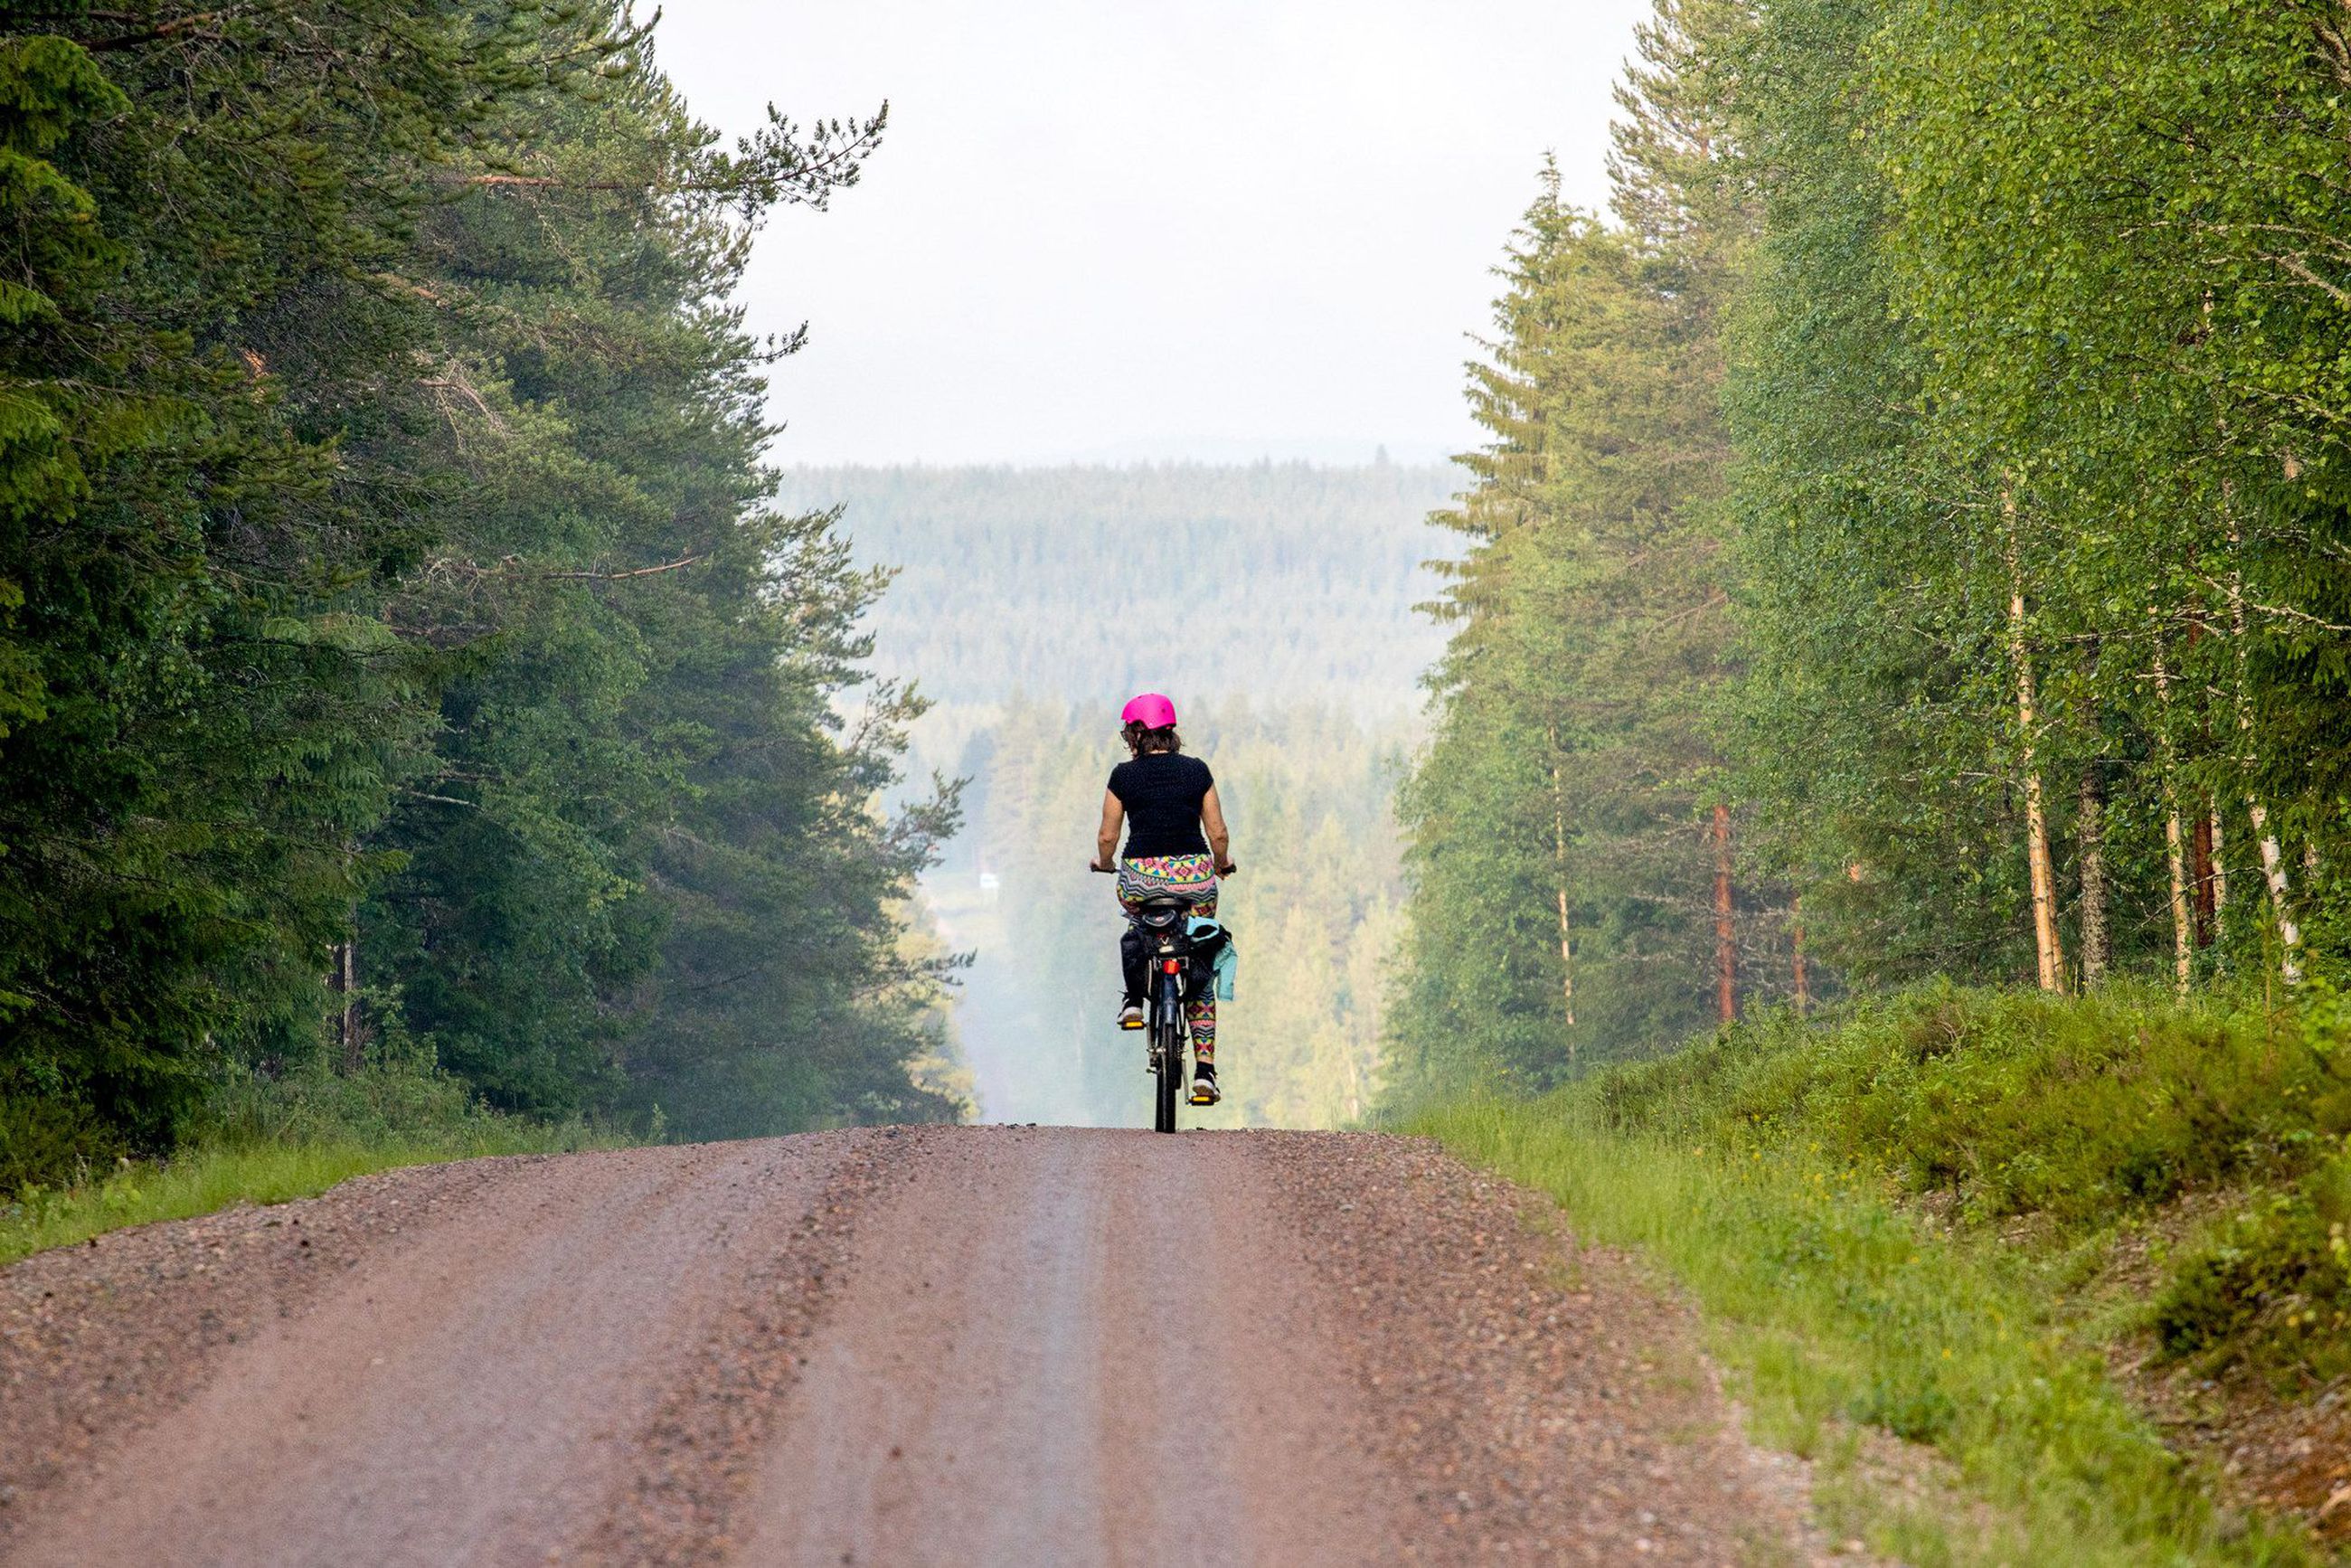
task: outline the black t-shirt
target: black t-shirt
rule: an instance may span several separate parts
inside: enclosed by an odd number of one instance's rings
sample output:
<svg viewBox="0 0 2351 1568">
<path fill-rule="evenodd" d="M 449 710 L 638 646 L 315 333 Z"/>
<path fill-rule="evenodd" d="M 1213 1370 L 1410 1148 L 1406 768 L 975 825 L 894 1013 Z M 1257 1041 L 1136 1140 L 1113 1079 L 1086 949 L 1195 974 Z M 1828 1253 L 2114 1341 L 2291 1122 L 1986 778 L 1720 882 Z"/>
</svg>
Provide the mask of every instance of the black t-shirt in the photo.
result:
<svg viewBox="0 0 2351 1568">
<path fill-rule="evenodd" d="M 1199 819 L 1202 803 L 1214 780 L 1207 766 L 1198 759 L 1175 753 L 1148 753 L 1115 766 L 1110 776 L 1108 789 L 1125 807 L 1129 830 L 1123 858 L 1134 859 L 1207 852 L 1207 847 Z"/>
</svg>

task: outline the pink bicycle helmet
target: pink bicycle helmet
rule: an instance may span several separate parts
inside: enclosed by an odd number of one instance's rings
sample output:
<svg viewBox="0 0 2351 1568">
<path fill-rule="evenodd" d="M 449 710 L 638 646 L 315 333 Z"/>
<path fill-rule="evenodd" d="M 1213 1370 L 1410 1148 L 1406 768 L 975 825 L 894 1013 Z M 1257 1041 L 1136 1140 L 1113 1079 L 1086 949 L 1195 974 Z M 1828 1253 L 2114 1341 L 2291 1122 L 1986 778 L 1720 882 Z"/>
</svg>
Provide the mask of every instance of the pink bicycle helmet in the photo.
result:
<svg viewBox="0 0 2351 1568">
<path fill-rule="evenodd" d="M 1145 729 L 1158 729 L 1172 727 L 1177 722 L 1175 707 L 1169 698 L 1157 693 L 1138 695 L 1126 704 L 1121 714 L 1121 724 L 1140 723 Z"/>
</svg>

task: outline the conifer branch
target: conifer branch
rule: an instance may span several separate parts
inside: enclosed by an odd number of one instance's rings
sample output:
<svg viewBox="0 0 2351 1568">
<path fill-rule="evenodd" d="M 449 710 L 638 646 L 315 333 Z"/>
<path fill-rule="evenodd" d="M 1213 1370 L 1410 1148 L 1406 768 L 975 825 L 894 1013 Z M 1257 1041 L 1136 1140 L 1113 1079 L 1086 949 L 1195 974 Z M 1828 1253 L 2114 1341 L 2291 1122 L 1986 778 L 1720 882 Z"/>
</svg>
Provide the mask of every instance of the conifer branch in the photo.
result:
<svg viewBox="0 0 2351 1568">
<path fill-rule="evenodd" d="M 540 574 L 547 580 L 591 580 L 616 581 L 663 574 L 695 565 L 711 559 L 712 552 L 705 551 L 658 565 L 615 572 L 576 570 L 550 572 Z"/>
<path fill-rule="evenodd" d="M 165 41 L 193 33 L 195 37 L 216 41 L 221 36 L 218 32 L 194 30 L 242 15 L 242 8 L 229 8 L 192 14 L 148 27 L 143 31 L 81 42 L 80 47 L 93 53 L 129 49 Z M 130 13 L 94 10 L 87 14 L 92 20 L 128 25 L 143 19 Z"/>
</svg>

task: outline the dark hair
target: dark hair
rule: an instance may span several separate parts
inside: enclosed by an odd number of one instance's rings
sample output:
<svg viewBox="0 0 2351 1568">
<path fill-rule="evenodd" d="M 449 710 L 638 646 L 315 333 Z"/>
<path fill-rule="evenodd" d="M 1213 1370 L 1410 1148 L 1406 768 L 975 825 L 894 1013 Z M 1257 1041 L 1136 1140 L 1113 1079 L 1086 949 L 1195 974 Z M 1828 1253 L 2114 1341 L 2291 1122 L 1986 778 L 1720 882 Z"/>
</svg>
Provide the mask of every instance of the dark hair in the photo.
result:
<svg viewBox="0 0 2351 1568">
<path fill-rule="evenodd" d="M 1123 736 L 1133 755 L 1181 753 L 1182 747 L 1180 737 L 1176 727 L 1172 725 L 1155 728 L 1146 727 L 1139 721 L 1130 721 L 1123 727 Z"/>
</svg>

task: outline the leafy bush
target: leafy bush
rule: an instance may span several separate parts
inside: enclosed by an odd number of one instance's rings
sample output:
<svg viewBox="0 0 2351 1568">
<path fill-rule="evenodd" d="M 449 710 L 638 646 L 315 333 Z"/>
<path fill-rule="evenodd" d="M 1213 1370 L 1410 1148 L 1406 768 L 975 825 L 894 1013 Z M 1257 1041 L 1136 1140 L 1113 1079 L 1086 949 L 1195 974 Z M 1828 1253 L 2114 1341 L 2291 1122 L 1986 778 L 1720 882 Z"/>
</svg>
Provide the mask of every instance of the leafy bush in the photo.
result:
<svg viewBox="0 0 2351 1568">
<path fill-rule="evenodd" d="M 347 1074 L 315 1069 L 276 1078 L 244 1074 L 224 1082 L 210 1100 L 199 1134 L 201 1143 L 229 1147 L 346 1142 L 370 1145 L 396 1143 L 459 1149 L 484 1136 L 500 1136 L 519 1120 L 489 1109 L 460 1080 L 427 1067 L 395 1066 Z"/>
<path fill-rule="evenodd" d="M 2210 1001 L 2184 1006 L 2128 987 L 2073 998 L 1938 985 L 1852 1006 L 1818 1023 L 1776 1013 L 1668 1058 L 1600 1076 L 1592 1091 L 1614 1124 L 1626 1130 L 1694 1134 L 1726 1126 L 1757 1145 L 1803 1140 L 1843 1161 L 1896 1175 L 1913 1193 L 1948 1193 L 1972 1222 L 2039 1212 L 2074 1225 L 2161 1203 L 2188 1189 L 2247 1176 L 2293 1179 L 2328 1140 L 2351 1130 L 2351 1083 L 2330 1016 L 2275 1014 Z"/>
<path fill-rule="evenodd" d="M 2322 1378 L 2351 1367 L 2351 1002 L 2315 980 L 2286 1012 L 2210 998 L 2188 1004 L 2127 986 L 2074 998 L 1937 985 L 1851 1005 L 1818 1021 L 1772 1014 L 1727 1030 L 1677 1055 L 1597 1074 L 1577 1092 L 1615 1130 L 1635 1136 L 1715 1144 L 1802 1157 L 1945 1200 L 1963 1227 L 2035 1216 L 2054 1242 L 2095 1235 L 2123 1216 L 2144 1215 L 2189 1191 L 2244 1190 L 2241 1203 L 2180 1248 L 2151 1308 L 2161 1351 L 2217 1366 L 2237 1358 Z M 1888 1406 L 1867 1417 L 1897 1432 L 1930 1421 Z"/>
<path fill-rule="evenodd" d="M 2164 1350 L 2171 1355 L 2221 1360 L 2241 1354 L 2273 1364 L 2303 1365 L 2322 1381 L 2351 1369 L 2351 1155 L 2336 1155 L 2287 1190 L 2257 1190 L 2245 1207 L 2211 1232 L 2179 1263 L 2154 1307 L 2154 1323 Z"/>
<path fill-rule="evenodd" d="M 38 1184 L 54 1183 L 74 1173 L 110 1167 L 126 1151 L 118 1129 L 78 1102 L 35 1093 L 0 1079 L 0 1197 Z"/>
</svg>

